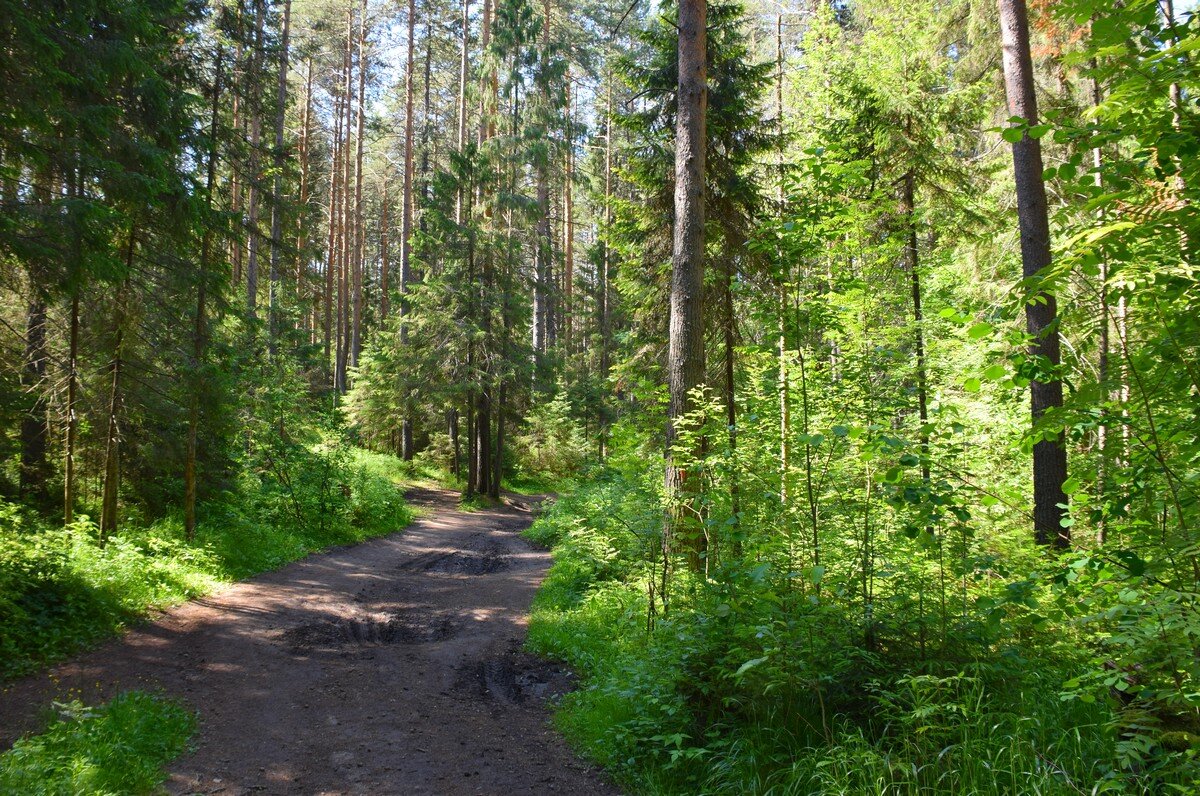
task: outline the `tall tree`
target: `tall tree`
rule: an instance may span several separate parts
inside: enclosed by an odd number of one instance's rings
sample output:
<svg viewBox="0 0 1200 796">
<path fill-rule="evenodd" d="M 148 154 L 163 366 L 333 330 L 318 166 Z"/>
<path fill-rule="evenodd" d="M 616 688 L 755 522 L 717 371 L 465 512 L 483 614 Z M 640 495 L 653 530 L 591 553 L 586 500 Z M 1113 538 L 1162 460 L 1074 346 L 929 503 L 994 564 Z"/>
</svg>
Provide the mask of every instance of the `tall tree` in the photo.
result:
<svg viewBox="0 0 1200 796">
<path fill-rule="evenodd" d="M 1061 432 L 1036 428 L 1045 413 L 1063 407 L 1063 390 L 1060 374 L 1060 343 L 1055 295 L 1038 286 L 1038 280 L 1051 263 L 1049 216 L 1044 181 L 1040 136 L 1031 135 L 1032 128 L 1039 124 L 1029 35 L 1028 14 L 1025 0 L 999 0 L 1005 86 L 1009 112 L 1024 125 L 1020 137 L 1011 143 L 1020 230 L 1021 252 L 1024 279 L 1034 292 L 1026 302 L 1026 326 L 1031 339 L 1029 353 L 1034 359 L 1037 373 L 1031 384 L 1031 411 L 1038 440 L 1033 447 L 1033 467 L 1034 533 L 1038 542 L 1064 548 L 1070 545 L 1070 531 L 1063 523 L 1067 498 L 1064 488 L 1067 477 L 1067 456 Z"/>
<path fill-rule="evenodd" d="M 706 67 L 706 0 L 682 0 L 679 4 L 678 78 L 675 165 L 675 203 L 668 360 L 669 397 L 665 484 L 668 497 L 679 502 L 671 528 L 688 550 L 690 567 L 701 570 L 705 541 L 701 524 L 696 521 L 699 508 L 696 498 L 701 485 L 698 473 L 689 473 L 676 463 L 677 424 L 692 407 L 691 392 L 705 381 L 705 359 L 703 329 L 703 307 L 706 129 L 707 100 Z M 694 457 L 702 458 L 704 452 L 697 450 Z"/>
</svg>

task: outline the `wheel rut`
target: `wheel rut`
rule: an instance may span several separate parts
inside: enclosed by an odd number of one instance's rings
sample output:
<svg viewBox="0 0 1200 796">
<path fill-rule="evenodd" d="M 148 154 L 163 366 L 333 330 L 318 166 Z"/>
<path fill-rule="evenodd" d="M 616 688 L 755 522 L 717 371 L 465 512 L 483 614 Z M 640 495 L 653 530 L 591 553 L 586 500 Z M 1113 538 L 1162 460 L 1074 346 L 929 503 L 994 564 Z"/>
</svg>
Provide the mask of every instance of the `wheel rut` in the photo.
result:
<svg viewBox="0 0 1200 796">
<path fill-rule="evenodd" d="M 187 701 L 200 713 L 200 728 L 193 752 L 175 762 L 167 788 L 170 793 L 385 794 L 616 794 L 614 787 L 572 754 L 547 723 L 551 703 L 574 685 L 569 669 L 521 651 L 529 606 L 550 559 L 518 536 L 531 521 L 533 505 L 518 504 L 473 512 L 458 511 L 456 493 L 416 488 L 408 496 L 425 514 L 402 533 L 320 554 L 177 608 L 66 664 L 9 685 L 0 694 L 0 745 L 6 747 L 20 734 L 35 729 L 40 711 L 53 700 L 103 701 L 128 688 L 156 689 Z"/>
</svg>

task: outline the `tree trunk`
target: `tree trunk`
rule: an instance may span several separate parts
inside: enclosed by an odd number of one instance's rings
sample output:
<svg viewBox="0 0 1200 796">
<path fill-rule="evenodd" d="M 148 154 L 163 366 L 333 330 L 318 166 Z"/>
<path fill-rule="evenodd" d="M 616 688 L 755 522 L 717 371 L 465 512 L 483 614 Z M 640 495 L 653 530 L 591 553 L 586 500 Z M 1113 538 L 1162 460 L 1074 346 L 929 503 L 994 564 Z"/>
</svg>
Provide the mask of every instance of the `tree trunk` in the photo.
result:
<svg viewBox="0 0 1200 796">
<path fill-rule="evenodd" d="M 904 259 L 910 282 L 910 289 L 913 307 L 918 413 L 920 428 L 918 434 L 921 456 L 921 471 L 923 483 L 928 486 L 930 482 L 930 436 L 927 430 L 928 420 L 928 405 L 927 362 L 923 322 L 922 295 L 919 268 L 918 237 L 915 213 L 915 175 L 911 169 L 903 176 L 900 211 L 904 220 L 905 236 Z"/>
<path fill-rule="evenodd" d="M 325 263 L 323 309 L 324 362 L 327 376 L 326 383 L 336 389 L 336 366 L 334 362 L 336 342 L 334 335 L 333 315 L 334 297 L 334 278 L 336 269 L 337 221 L 340 204 L 339 188 L 341 108 L 335 97 L 334 106 L 334 128 L 331 152 L 330 171 L 330 183 L 328 213 L 328 230 Z"/>
<path fill-rule="evenodd" d="M 122 402 L 122 376 L 126 304 L 136 239 L 136 231 L 132 226 L 129 235 L 126 262 L 126 276 L 118 290 L 116 301 L 115 334 L 113 358 L 110 365 L 111 385 L 109 400 L 104 475 L 99 542 L 102 547 L 108 538 L 116 531 L 118 520 L 118 497 L 120 482 L 119 455 L 120 451 L 120 431 L 119 418 Z"/>
<path fill-rule="evenodd" d="M 279 334 L 277 311 L 282 241 L 282 176 L 285 160 L 284 145 L 285 123 L 285 112 L 287 100 L 287 79 L 288 73 L 291 0 L 284 0 L 280 54 L 280 62 L 277 91 L 277 103 L 274 134 L 274 161 L 273 198 L 271 228 L 271 250 L 269 300 L 269 339 L 273 351 Z"/>
<path fill-rule="evenodd" d="M 310 57 L 306 62 L 305 85 L 305 102 L 302 114 L 298 154 L 300 170 L 299 195 L 299 211 L 297 220 L 295 286 L 297 303 L 304 307 L 304 329 L 316 330 L 316 316 L 309 313 L 310 307 L 304 306 L 306 297 L 306 282 L 308 275 L 307 241 L 309 192 L 309 168 L 312 109 L 312 61 Z"/>
<path fill-rule="evenodd" d="M 780 502 L 785 508 L 789 502 L 790 460 L 790 404 L 786 330 L 788 265 L 785 261 L 781 245 L 776 248 L 777 264 L 781 270 L 779 282 L 778 311 L 778 378 L 777 387 L 780 419 L 779 434 Z M 783 224 L 786 206 L 785 189 L 784 156 L 785 144 L 783 114 L 783 51 L 782 40 L 783 16 L 780 12 L 776 17 L 776 58 L 777 74 L 775 90 L 776 96 L 776 123 L 778 139 L 778 161 L 777 204 L 778 220 Z"/>
<path fill-rule="evenodd" d="M 405 102 L 406 111 L 405 126 L 403 206 L 402 212 L 401 273 L 401 307 L 400 341 L 402 345 L 408 344 L 408 332 L 407 317 L 409 310 L 407 295 L 412 280 L 411 263 L 411 245 L 413 214 L 413 191 L 414 169 L 413 159 L 415 66 L 415 32 L 416 10 L 415 0 L 408 0 L 408 45 L 406 71 Z M 410 462 L 414 454 L 412 406 L 406 402 L 401 432 L 401 458 Z"/>
<path fill-rule="evenodd" d="M 380 280 L 380 322 L 386 321 L 390 311 L 390 226 L 391 220 L 389 216 L 390 194 L 390 181 L 385 173 L 383 180 L 380 231 L 380 257 L 381 261 Z"/>
<path fill-rule="evenodd" d="M 352 276 L 353 286 L 353 311 L 350 362 L 352 366 L 358 367 L 362 348 L 364 248 L 363 175 L 365 100 L 365 83 L 368 66 L 365 50 L 367 27 L 367 1 L 361 0 L 358 46 L 358 72 L 356 138 L 354 212 L 354 243 Z"/>
<path fill-rule="evenodd" d="M 725 278 L 723 286 L 723 300 L 724 308 L 722 328 L 724 351 L 724 399 L 726 412 L 727 438 L 730 457 L 736 461 L 730 474 L 731 529 L 735 536 L 738 532 L 740 507 L 740 486 L 736 462 L 737 439 L 737 412 L 735 378 L 736 317 L 734 313 L 733 288 L 735 276 L 734 253 L 742 248 L 740 241 L 738 245 L 730 246 L 725 257 Z"/>
<path fill-rule="evenodd" d="M 536 195 L 538 214 L 536 233 L 535 267 L 532 342 L 535 364 L 535 383 L 540 383 L 543 372 L 550 320 L 549 304 L 551 242 L 549 188 L 549 153 L 544 153 L 538 158 Z M 548 70 L 549 49 L 550 9 L 549 0 L 544 0 L 543 9 L 541 70 Z M 542 85 L 541 90 L 549 94 L 549 85 Z M 549 130 L 544 133 L 549 139 Z"/>
<path fill-rule="evenodd" d="M 599 365 L 601 384 L 606 383 L 610 368 L 610 300 L 611 247 L 608 239 L 612 232 L 612 163 L 613 141 L 612 72 L 610 67 L 607 71 L 604 170 L 604 207 L 603 212 L 604 234 L 597 282 L 599 339 L 600 347 Z M 600 402 L 598 420 L 599 454 L 602 459 L 607 456 L 607 420 L 603 402 Z"/>
<path fill-rule="evenodd" d="M 563 289 L 563 335 L 565 344 L 569 350 L 572 340 L 574 318 L 572 305 L 574 272 L 574 241 L 575 237 L 573 199 L 574 141 L 573 121 L 575 110 L 573 104 L 573 94 L 571 90 L 571 77 L 568 69 L 566 80 L 567 104 L 565 169 L 563 202 L 564 216 L 563 244 L 564 262 Z"/>
<path fill-rule="evenodd" d="M 1033 279 L 1051 263 L 1050 237 L 1040 141 L 1025 134 L 1012 147 L 1019 219 L 1024 279 Z M 1062 527 L 1067 499 L 1063 486 L 1067 476 L 1067 459 L 1062 434 L 1036 442 L 1033 451 L 1034 532 L 1037 542 L 1065 548 L 1070 544 L 1069 529 Z M 1037 124 L 1038 120 L 1025 0 L 999 0 L 1005 85 L 1010 115 L 1022 118 L 1029 125 Z M 1060 365 L 1060 345 L 1054 295 L 1043 291 L 1026 304 L 1027 331 L 1033 339 L 1029 352 L 1054 369 Z M 1063 406 L 1062 382 L 1054 375 L 1031 383 L 1031 415 L 1035 423 L 1048 411 Z"/>
<path fill-rule="evenodd" d="M 255 100 L 250 110 L 250 155 L 247 234 L 248 248 L 246 271 L 246 293 L 248 318 L 257 318 L 258 254 L 260 238 L 259 227 L 260 183 L 262 110 L 261 106 L 264 38 L 263 33 L 265 10 L 263 0 L 255 0 L 255 27 L 254 50 L 250 75 Z"/>
<path fill-rule="evenodd" d="M 244 112 L 242 108 L 241 95 L 244 89 L 244 74 L 242 68 L 244 49 L 242 29 L 244 22 L 243 3 L 238 1 L 236 14 L 237 36 L 231 74 L 233 85 L 231 107 L 231 127 L 235 136 L 241 138 L 244 124 Z M 243 267 L 243 250 L 240 229 L 242 225 L 242 177 L 239 172 L 240 162 L 231 163 L 230 175 L 231 189 L 230 210 L 235 219 L 239 232 L 231 236 L 229 241 L 232 266 L 232 284 L 237 287 L 241 283 Z M 243 81 L 236 80 L 239 74 L 243 75 Z"/>
<path fill-rule="evenodd" d="M 455 479 L 460 478 L 461 464 L 458 413 L 457 408 L 448 409 L 448 432 L 450 439 L 452 450 L 452 472 Z"/>
<path fill-rule="evenodd" d="M 70 524 L 73 520 L 75 496 L 75 454 L 78 424 L 77 407 L 78 379 L 79 311 L 79 299 L 78 292 L 74 292 L 71 297 L 69 327 L 68 377 L 68 390 L 66 410 L 67 422 L 65 446 L 64 479 L 64 524 Z"/>
<path fill-rule="evenodd" d="M 476 480 L 474 491 L 481 495 L 487 495 L 491 493 L 490 480 L 490 475 L 492 467 L 491 454 L 491 405 L 489 396 L 485 389 L 480 389 L 476 397 L 475 418 L 475 429 L 476 435 L 475 450 L 476 460 L 474 469 Z"/>
<path fill-rule="evenodd" d="M 21 448 L 19 482 L 20 494 L 43 507 L 49 502 L 47 484 L 49 469 L 47 457 L 48 429 L 46 373 L 49 355 L 46 346 L 47 304 L 40 292 L 42 286 L 30 284 L 34 296 L 28 306 L 25 353 L 22 387 L 31 398 L 28 412 L 22 417 L 20 433 Z"/>
<path fill-rule="evenodd" d="M 698 519 L 699 505 L 697 499 L 701 486 L 699 476 L 676 466 L 674 445 L 678 434 L 677 423 L 692 407 L 690 392 L 704 382 L 703 291 L 705 199 L 706 118 L 706 0 L 681 0 L 679 4 L 678 87 L 675 169 L 675 207 L 668 360 L 669 416 L 666 445 L 665 493 L 673 504 L 669 532 L 664 535 L 664 545 L 680 544 L 688 553 L 689 567 L 698 572 L 704 567 L 705 537 Z M 699 459 L 704 451 L 695 450 L 692 455 Z"/>
<path fill-rule="evenodd" d="M 405 132 L 404 155 L 404 179 L 402 204 L 401 277 L 401 305 L 400 310 L 402 317 L 408 314 L 406 295 L 412 278 L 411 269 L 411 244 L 413 213 L 414 150 L 413 146 L 414 126 L 413 111 L 414 113 L 415 63 L 414 55 L 416 7 L 415 0 L 408 0 L 408 46 L 405 82 Z M 408 332 L 406 324 L 401 323 L 401 343 L 407 343 Z"/>
<path fill-rule="evenodd" d="M 352 250 L 349 245 L 351 237 L 351 164 L 350 149 L 353 106 L 353 82 L 352 55 L 354 42 L 353 23 L 353 9 L 347 12 L 346 47 L 344 54 L 343 117 L 342 175 L 343 183 L 341 200 L 338 251 L 339 339 L 338 343 L 336 385 L 338 394 L 344 394 L 347 390 L 347 372 L 351 343 L 350 276 Z"/>
<path fill-rule="evenodd" d="M 206 338 L 206 308 L 208 269 L 214 227 L 206 223 L 202 238 L 193 333 L 192 367 L 194 383 L 189 394 L 189 413 L 184 480 L 184 521 L 186 538 L 190 541 L 194 538 L 196 522 L 195 511 L 197 492 L 197 439 L 201 412 L 199 386 L 203 377 L 200 371 L 204 358 Z M 218 47 L 216 59 L 212 109 L 209 133 L 209 147 L 206 177 L 206 208 L 212 211 L 218 153 L 219 105 L 223 75 L 222 49 Z"/>
</svg>

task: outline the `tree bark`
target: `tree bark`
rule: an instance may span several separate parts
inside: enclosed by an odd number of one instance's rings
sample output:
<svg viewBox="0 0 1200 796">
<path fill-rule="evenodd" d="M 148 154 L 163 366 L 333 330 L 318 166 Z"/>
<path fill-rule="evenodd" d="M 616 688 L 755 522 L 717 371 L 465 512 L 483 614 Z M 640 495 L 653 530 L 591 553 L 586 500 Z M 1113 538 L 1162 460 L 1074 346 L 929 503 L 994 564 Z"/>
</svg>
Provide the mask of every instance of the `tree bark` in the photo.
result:
<svg viewBox="0 0 1200 796">
<path fill-rule="evenodd" d="M 574 244 L 575 233 L 574 226 L 573 181 L 574 163 L 574 132 L 573 127 L 574 111 L 570 71 L 568 70 L 566 81 L 567 103 L 565 169 L 563 202 L 564 216 L 563 243 L 564 264 L 563 285 L 563 339 L 569 351 L 571 345 L 574 321 L 573 314 Z"/>
<path fill-rule="evenodd" d="M 403 206 L 402 210 L 400 338 L 401 345 L 408 345 L 408 328 L 407 317 L 410 312 L 407 297 L 412 279 L 411 262 L 411 243 L 413 220 L 413 197 L 414 163 L 413 159 L 415 67 L 415 35 L 416 7 L 415 0 L 408 0 L 408 29 L 405 98 L 406 115 L 405 121 L 404 168 Z M 406 402 L 401 430 L 401 458 L 406 461 L 411 461 L 414 454 L 412 407 L 410 403 Z"/>
<path fill-rule="evenodd" d="M 455 479 L 460 478 L 461 466 L 460 445 L 459 432 L 458 411 L 455 407 L 447 412 L 448 424 L 448 432 L 450 439 L 452 451 L 452 472 Z"/>
<path fill-rule="evenodd" d="M 904 220 L 905 238 L 904 256 L 906 269 L 909 275 L 910 289 L 913 307 L 918 413 L 920 427 L 918 434 L 921 456 L 921 471 L 923 483 L 928 486 L 930 482 L 930 436 L 927 430 L 928 420 L 928 388 L 926 347 L 923 321 L 922 294 L 919 267 L 918 236 L 915 212 L 915 195 L 916 189 L 914 172 L 910 168 L 902 179 L 900 211 Z"/>
<path fill-rule="evenodd" d="M 539 382 L 543 372 L 550 323 L 549 292 L 551 277 L 550 259 L 552 250 L 551 243 L 549 188 L 549 152 L 543 152 L 537 161 L 537 175 L 536 198 L 538 209 L 536 236 L 533 321 L 532 342 L 535 364 L 535 382 Z M 551 18 L 549 0 L 544 0 L 543 9 L 541 68 L 543 72 L 548 69 L 549 51 L 549 33 Z M 542 85 L 541 90 L 549 95 L 549 85 Z M 549 140 L 549 131 L 545 130 L 545 139 Z"/>
<path fill-rule="evenodd" d="M 336 365 L 335 360 L 337 343 L 335 336 L 333 312 L 335 297 L 335 274 L 337 267 L 337 228 L 340 197 L 339 175 L 341 158 L 340 152 L 341 108 L 336 97 L 334 103 L 334 126 L 330 165 L 330 182 L 328 212 L 328 230 L 325 262 L 323 308 L 324 359 L 327 384 L 336 388 Z"/>
<path fill-rule="evenodd" d="M 363 173 L 365 102 L 365 85 L 368 63 L 366 55 L 367 15 L 367 1 L 361 0 L 358 46 L 358 73 L 356 135 L 354 212 L 354 243 L 352 276 L 353 288 L 353 311 L 350 362 L 353 367 L 358 367 L 362 348 L 364 252 Z"/>
<path fill-rule="evenodd" d="M 284 144 L 285 130 L 285 114 L 287 99 L 287 86 L 291 8 L 291 0 L 284 0 L 280 53 L 280 63 L 277 90 L 277 103 L 274 134 L 274 161 L 273 198 L 271 228 L 271 252 L 269 296 L 269 340 L 273 352 L 279 335 L 277 309 L 282 242 L 282 176 L 285 160 Z"/>
<path fill-rule="evenodd" d="M 339 212 L 340 216 L 338 250 L 339 337 L 337 359 L 336 387 L 339 394 L 347 392 L 347 372 L 351 346 L 350 276 L 352 251 L 350 244 L 352 232 L 349 228 L 351 224 L 351 132 L 354 93 L 352 55 L 354 44 L 353 9 L 347 9 L 346 48 L 344 54 L 343 114 L 342 175 L 342 194 Z"/>
<path fill-rule="evenodd" d="M 312 61 L 310 57 L 306 61 L 305 84 L 305 101 L 302 113 L 298 155 L 300 169 L 299 192 L 299 209 L 297 221 L 295 285 L 297 302 L 303 307 L 305 330 L 316 330 L 315 303 L 311 306 L 305 304 L 309 262 L 307 252 L 308 207 L 310 198 L 309 170 L 310 144 L 312 109 Z"/>
<path fill-rule="evenodd" d="M 47 306 L 39 285 L 30 285 L 34 296 L 29 302 L 26 329 L 25 361 L 21 386 L 31 398 L 28 410 L 22 418 L 20 433 L 21 448 L 19 482 L 20 495 L 43 506 L 48 502 L 47 480 L 49 476 L 47 454 L 48 436 L 47 393 L 46 375 L 49 356 L 46 345 Z"/>
<path fill-rule="evenodd" d="M 381 261 L 380 274 L 380 322 L 385 321 L 390 313 L 390 242 L 390 226 L 391 220 L 389 215 L 390 195 L 390 178 L 385 174 L 382 183 L 382 201 L 380 227 L 380 257 Z"/>
<path fill-rule="evenodd" d="M 192 367 L 194 384 L 189 392 L 189 416 L 185 462 L 184 524 L 186 537 L 189 541 L 194 538 L 196 523 L 195 509 L 197 494 L 197 443 L 201 412 L 199 386 L 203 377 L 200 371 L 204 358 L 206 339 L 206 308 L 208 269 L 211 252 L 213 229 L 212 224 L 206 224 L 202 238 L 193 333 Z M 216 58 L 211 121 L 209 131 L 209 147 L 206 177 L 206 208 L 212 212 L 218 153 L 219 105 L 223 76 L 223 51 L 219 45 Z"/>
<path fill-rule="evenodd" d="M 780 504 L 786 508 L 789 502 L 790 470 L 790 406 L 786 327 L 787 303 L 787 272 L 780 273 L 778 307 L 778 380 L 777 387 L 780 419 L 779 432 Z M 777 63 L 776 96 L 776 123 L 778 139 L 778 163 L 777 204 L 778 220 L 782 226 L 786 207 L 784 163 L 783 82 L 783 53 L 782 38 L 783 16 L 780 12 L 776 17 L 776 59 Z M 790 269 L 785 262 L 781 245 L 776 248 L 777 265 L 782 269 Z"/>
<path fill-rule="evenodd" d="M 120 482 L 119 456 L 120 452 L 120 414 L 122 402 L 122 384 L 123 352 L 127 295 L 136 239 L 136 228 L 130 227 L 126 259 L 126 276 L 118 290 L 116 301 L 115 334 L 113 357 L 110 365 L 111 385 L 109 400 L 104 475 L 99 542 L 102 547 L 108 538 L 116 531 L 118 522 L 118 498 Z"/>
<path fill-rule="evenodd" d="M 1025 134 L 1012 147 L 1019 220 L 1024 279 L 1033 279 L 1051 264 L 1050 234 L 1040 141 Z M 1062 527 L 1067 499 L 1063 486 L 1067 476 L 1067 456 L 1061 433 L 1040 440 L 1033 447 L 1034 535 L 1039 543 L 1065 548 L 1070 545 L 1069 529 Z M 1032 126 L 1038 123 L 1026 4 L 1025 0 L 998 0 L 1002 35 L 1004 76 L 1009 112 Z M 1056 370 L 1061 362 L 1055 296 L 1043 290 L 1026 305 L 1027 331 L 1032 338 L 1029 353 Z M 1035 424 L 1047 411 L 1061 407 L 1063 402 L 1062 383 L 1054 374 L 1031 383 L 1031 414 Z"/>
<path fill-rule="evenodd" d="M 75 454 L 78 424 L 77 407 L 78 379 L 79 311 L 79 297 L 77 291 L 72 294 L 70 308 L 69 331 L 68 372 L 68 392 L 66 410 L 67 422 L 65 446 L 64 477 L 64 524 L 69 524 L 73 521 L 75 496 Z"/>
<path fill-rule="evenodd" d="M 707 86 L 706 82 L 706 0 L 681 0 L 679 4 L 678 87 L 676 130 L 675 203 L 668 359 L 669 419 L 667 432 L 665 485 L 668 500 L 674 503 L 664 545 L 680 544 L 687 552 L 689 565 L 695 571 L 703 570 L 706 541 L 698 519 L 699 474 L 687 472 L 675 464 L 679 420 L 692 408 L 690 392 L 704 382 L 703 300 Z M 699 459 L 704 451 L 695 450 L 692 455 Z"/>
<path fill-rule="evenodd" d="M 250 77 L 252 84 L 253 105 L 250 109 L 250 166 L 249 189 L 247 199 L 248 208 L 247 233 L 248 249 L 246 271 L 246 297 L 248 318 L 257 319 L 258 257 L 260 239 L 259 228 L 260 183 L 262 110 L 261 104 L 264 38 L 263 33 L 265 10 L 263 0 L 255 0 L 255 34 Z"/>
<path fill-rule="evenodd" d="M 612 86 L 613 76 L 611 67 L 607 69 L 604 170 L 604 205 L 603 212 L 604 232 L 597 284 L 599 340 L 600 348 L 599 364 L 601 383 L 607 382 L 610 369 L 610 301 L 611 247 L 608 239 L 612 232 L 612 181 L 613 125 Z M 597 421 L 600 459 L 607 456 L 607 420 L 603 402 L 600 402 Z"/>
</svg>

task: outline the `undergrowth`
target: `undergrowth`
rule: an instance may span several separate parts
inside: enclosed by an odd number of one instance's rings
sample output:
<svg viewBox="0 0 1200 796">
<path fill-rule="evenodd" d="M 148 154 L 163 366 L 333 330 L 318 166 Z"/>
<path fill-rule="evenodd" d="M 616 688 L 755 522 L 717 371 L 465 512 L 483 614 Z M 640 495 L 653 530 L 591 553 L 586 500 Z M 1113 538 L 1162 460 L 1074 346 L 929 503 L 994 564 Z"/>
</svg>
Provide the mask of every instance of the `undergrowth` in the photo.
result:
<svg viewBox="0 0 1200 796">
<path fill-rule="evenodd" d="M 18 740 L 11 749 L 0 755 L 0 793 L 28 796 L 58 796 L 62 794 L 87 794 L 91 796 L 120 796 L 151 793 L 165 778 L 164 766 L 185 751 L 197 723 L 193 713 L 177 702 L 143 692 L 129 691 L 118 696 L 103 706 L 90 708 L 77 701 L 55 704 L 57 714 L 43 733 Z"/>
<path fill-rule="evenodd" d="M 236 492 L 202 506 L 194 540 L 186 540 L 181 518 L 174 516 L 147 525 L 125 524 L 101 546 L 96 524 L 85 515 L 66 527 L 54 528 L 13 504 L 0 502 L 0 680 L 9 679 L 71 654 L 156 610 L 210 592 L 224 584 L 270 570 L 330 546 L 350 544 L 405 527 L 412 517 L 396 484 L 409 473 L 396 458 L 341 446 L 328 446 L 272 463 L 273 472 L 245 475 Z"/>
<path fill-rule="evenodd" d="M 663 513 L 652 482 L 608 472 L 561 499 L 527 531 L 528 539 L 554 548 L 554 564 L 535 601 L 527 643 L 533 651 L 568 661 L 582 677 L 581 689 L 564 697 L 555 721 L 578 749 L 606 768 L 632 794 L 1042 794 L 1190 792 L 1186 761 L 1147 751 L 1138 767 L 1121 761 L 1123 737 L 1110 702 L 1068 698 L 1063 689 L 1083 660 L 1019 624 L 972 656 L 967 641 L 921 659 L 912 648 L 865 643 L 858 619 L 830 585 L 825 592 L 800 591 L 767 564 L 734 568 L 677 586 L 667 615 L 653 586 L 662 578 L 655 565 Z M 878 628 L 905 618 L 876 619 Z"/>
</svg>

